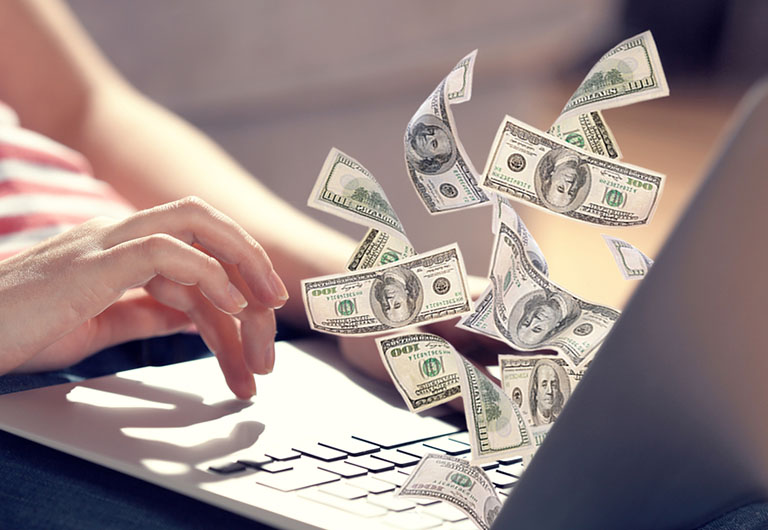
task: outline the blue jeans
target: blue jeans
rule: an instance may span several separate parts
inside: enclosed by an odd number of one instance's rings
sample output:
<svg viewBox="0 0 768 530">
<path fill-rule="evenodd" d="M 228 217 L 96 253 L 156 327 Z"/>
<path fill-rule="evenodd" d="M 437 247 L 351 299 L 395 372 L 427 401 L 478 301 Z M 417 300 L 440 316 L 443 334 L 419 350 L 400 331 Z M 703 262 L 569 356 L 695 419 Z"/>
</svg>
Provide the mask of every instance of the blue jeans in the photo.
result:
<svg viewBox="0 0 768 530">
<path fill-rule="evenodd" d="M 702 527 L 698 530 L 763 530 L 768 529 L 768 503 L 764 502 L 759 502 L 739 508 L 718 518 Z"/>
<path fill-rule="evenodd" d="M 122 529 L 177 530 L 223 528 L 254 530 L 268 528 L 251 520 L 171 491 L 10 434 L 0 430 L 0 529 Z M 79 380 L 148 365 L 163 365 L 212 355 L 196 335 L 180 334 L 148 340 L 132 342 L 105 350 L 66 370 L 37 374 L 0 376 L 0 394 Z"/>
</svg>

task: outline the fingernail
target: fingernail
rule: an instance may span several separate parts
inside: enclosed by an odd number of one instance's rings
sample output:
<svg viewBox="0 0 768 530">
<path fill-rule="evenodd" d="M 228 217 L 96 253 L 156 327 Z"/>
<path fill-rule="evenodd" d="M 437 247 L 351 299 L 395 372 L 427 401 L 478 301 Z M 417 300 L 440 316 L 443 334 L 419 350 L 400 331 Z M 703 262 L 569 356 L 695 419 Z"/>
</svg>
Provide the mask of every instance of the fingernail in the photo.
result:
<svg viewBox="0 0 768 530">
<path fill-rule="evenodd" d="M 250 378 L 250 383 L 251 397 L 255 396 L 257 392 L 255 379 L 254 378 L 252 375 Z"/>
<path fill-rule="evenodd" d="M 271 286 L 272 291 L 275 297 L 282 301 L 287 301 L 289 297 L 287 290 L 284 284 L 281 279 L 273 269 L 269 275 L 269 279 Z"/>
<path fill-rule="evenodd" d="M 270 373 L 274 370 L 275 354 L 275 347 L 273 342 L 267 349 L 266 353 L 265 366 L 265 373 Z"/>
<path fill-rule="evenodd" d="M 232 299 L 236 304 L 236 305 L 242 309 L 246 307 L 248 303 L 246 299 L 242 293 L 230 282 L 228 286 L 228 291 Z"/>
</svg>

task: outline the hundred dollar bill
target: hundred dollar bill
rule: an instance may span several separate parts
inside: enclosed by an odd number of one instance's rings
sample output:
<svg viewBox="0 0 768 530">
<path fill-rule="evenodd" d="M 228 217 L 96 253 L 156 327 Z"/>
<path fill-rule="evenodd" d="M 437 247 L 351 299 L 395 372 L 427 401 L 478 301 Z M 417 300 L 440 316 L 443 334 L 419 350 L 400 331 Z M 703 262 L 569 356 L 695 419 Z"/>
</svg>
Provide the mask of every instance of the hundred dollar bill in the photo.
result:
<svg viewBox="0 0 768 530">
<path fill-rule="evenodd" d="M 478 184 L 479 176 L 458 137 L 450 105 L 470 100 L 473 68 L 477 49 L 460 61 L 419 108 L 408 123 L 404 137 L 405 159 L 407 170 L 416 191 L 430 213 L 435 214 L 466 207 L 476 206 L 486 202 L 488 198 Z"/>
<path fill-rule="evenodd" d="M 356 248 L 346 266 L 348 270 L 353 271 L 374 268 L 415 255 L 415 251 L 408 241 L 375 228 L 370 228 Z"/>
<path fill-rule="evenodd" d="M 455 65 L 444 80 L 445 84 L 445 98 L 452 104 L 458 104 L 471 100 L 474 63 L 477 55 L 477 50 L 474 50 Z"/>
<path fill-rule="evenodd" d="M 619 316 L 619 312 L 613 309 L 584 301 L 556 285 L 540 272 L 528 259 L 522 240 L 514 230 L 502 222 L 495 241 L 490 275 L 493 288 L 493 318 L 496 329 L 508 343 L 518 350 L 529 351 L 551 349 L 562 354 L 575 368 L 583 365 L 590 355 L 602 342 Z"/>
<path fill-rule="evenodd" d="M 501 509 L 502 505 L 492 482 L 480 467 L 472 466 L 464 459 L 448 455 L 428 453 L 421 460 L 396 495 L 402 497 L 421 497 L 445 501 L 463 512 L 481 529 L 489 530 Z"/>
<path fill-rule="evenodd" d="M 511 456 L 527 456 L 533 448 L 528 426 L 518 406 L 504 393 L 502 389 L 470 362 L 456 352 L 461 391 L 471 448 L 471 464 L 478 464 Z"/>
<path fill-rule="evenodd" d="M 531 428 L 533 443 L 537 448 L 542 442 L 546 433 L 562 411 L 564 405 L 576 385 L 581 379 L 588 366 L 589 360 L 583 367 L 573 368 L 563 357 L 551 355 L 529 355 L 525 356 L 502 354 L 498 356 L 501 375 L 502 387 L 505 393 L 518 405 Z"/>
<path fill-rule="evenodd" d="M 616 107 L 669 95 L 669 89 L 654 40 L 649 30 L 618 44 L 600 58 L 565 105 L 561 116 L 585 113 L 589 111 Z"/>
<path fill-rule="evenodd" d="M 599 60 L 570 99 L 561 114 L 548 132 L 558 138 L 598 155 L 618 160 L 622 157 L 615 138 L 599 110 L 668 95 L 669 91 L 661 64 L 651 33 L 645 32 L 616 46 Z"/>
<path fill-rule="evenodd" d="M 664 180 L 663 175 L 630 165 L 598 157 L 512 118 L 507 115 L 499 128 L 485 168 L 483 187 L 512 199 L 528 203 L 545 210 L 578 220 L 605 226 L 629 226 L 642 225 L 649 222 L 658 203 Z"/>
<path fill-rule="evenodd" d="M 325 161 L 308 200 L 308 206 L 331 213 L 350 221 L 368 227 L 373 227 L 408 241 L 404 228 L 380 185 L 370 172 L 356 160 L 337 149 L 332 147 Z"/>
<path fill-rule="evenodd" d="M 474 309 L 471 314 L 466 315 L 457 323 L 457 327 L 493 338 L 500 341 L 504 341 L 503 337 L 496 329 L 493 316 L 493 288 L 490 284 L 474 304 Z"/>
<path fill-rule="evenodd" d="M 412 413 L 425 410 L 451 400 L 459 396 L 460 389 L 457 366 L 452 345 L 442 337 L 427 333 L 408 333 L 375 339 L 383 362 L 398 390 Z"/>
<path fill-rule="evenodd" d="M 603 237 L 621 272 L 625 279 L 642 279 L 647 273 L 653 263 L 653 261 L 631 244 L 617 238 L 603 234 Z"/>
<path fill-rule="evenodd" d="M 500 194 L 493 192 L 495 193 L 489 193 L 490 199 L 492 206 L 492 224 L 491 229 L 493 234 L 497 233 L 502 214 L 502 206 L 505 205 L 513 209 L 511 202 L 508 198 Z"/>
<path fill-rule="evenodd" d="M 568 143 L 598 155 L 617 160 L 622 157 L 618 144 L 612 132 L 605 121 L 600 111 L 591 111 L 591 112 L 575 115 L 569 115 L 559 118 L 547 132 L 552 135 Z"/>
<path fill-rule="evenodd" d="M 520 237 L 526 250 L 526 254 L 531 262 L 544 276 L 548 276 L 549 271 L 547 262 L 540 248 L 518 214 L 510 204 L 508 200 L 494 193 L 494 212 L 493 233 L 497 233 L 499 224 L 503 221 L 506 225 L 513 228 Z M 493 315 L 493 289 L 491 284 L 476 302 L 473 312 L 465 316 L 457 323 L 457 327 L 478 333 L 503 341 L 501 334 L 496 330 Z"/>
<path fill-rule="evenodd" d="M 515 230 L 522 240 L 529 258 L 536 268 L 540 270 L 547 277 L 549 271 L 547 262 L 541 249 L 524 223 L 522 218 L 512 206 L 509 200 L 497 194 L 494 194 L 495 198 L 493 202 L 493 219 L 492 230 L 495 235 L 498 231 L 498 226 L 502 221 Z"/>
<path fill-rule="evenodd" d="M 454 244 L 374 269 L 302 280 L 302 294 L 306 312 L 311 328 L 318 331 L 342 335 L 369 335 L 407 326 L 445 319 L 472 311 L 471 298 L 468 290 L 466 269 L 458 246 Z"/>
</svg>

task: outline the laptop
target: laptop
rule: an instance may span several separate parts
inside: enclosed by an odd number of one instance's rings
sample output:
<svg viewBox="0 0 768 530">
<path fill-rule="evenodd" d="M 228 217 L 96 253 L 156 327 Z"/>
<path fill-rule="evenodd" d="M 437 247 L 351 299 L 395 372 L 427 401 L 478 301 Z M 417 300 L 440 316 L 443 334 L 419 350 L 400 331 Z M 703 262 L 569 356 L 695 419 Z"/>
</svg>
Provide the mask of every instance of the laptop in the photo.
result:
<svg viewBox="0 0 768 530">
<path fill-rule="evenodd" d="M 494 527 L 544 530 L 568 528 L 679 529 L 699 527 L 719 514 L 752 501 L 768 499 L 768 397 L 768 341 L 762 328 L 768 313 L 768 282 L 764 270 L 768 257 L 764 197 L 768 197 L 768 79 L 752 89 L 738 109 L 718 157 L 642 284 L 638 287 L 618 321 L 502 509 Z"/>
<path fill-rule="evenodd" d="M 761 226 L 764 196 L 768 198 L 768 83 L 761 84 L 742 105 L 721 154 L 701 188 L 531 462 L 526 466 L 514 458 L 483 466 L 506 501 L 493 527 L 529 529 L 582 528 L 693 529 L 732 508 L 768 497 L 768 422 L 761 406 L 768 401 L 768 360 L 762 340 L 768 285 L 763 270 L 768 248 Z M 409 414 L 391 385 L 370 380 L 341 364 L 332 342 L 319 339 L 277 344 L 275 372 L 258 380 L 258 394 L 251 404 L 232 399 L 213 359 L 134 370 L 108 377 L 0 396 L 0 428 L 279 528 L 474 528 L 471 522 L 453 507 L 428 500 L 400 499 L 393 494 L 425 451 L 469 455 L 465 426 L 454 417 Z"/>
</svg>

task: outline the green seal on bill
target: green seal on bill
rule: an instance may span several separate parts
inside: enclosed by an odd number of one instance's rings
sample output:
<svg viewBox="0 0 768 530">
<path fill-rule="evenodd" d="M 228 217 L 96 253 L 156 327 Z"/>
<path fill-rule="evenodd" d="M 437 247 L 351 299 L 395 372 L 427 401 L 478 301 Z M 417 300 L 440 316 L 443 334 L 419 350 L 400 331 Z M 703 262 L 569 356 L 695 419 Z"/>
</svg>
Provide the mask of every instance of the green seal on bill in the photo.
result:
<svg viewBox="0 0 768 530">
<path fill-rule="evenodd" d="M 581 148 L 585 148 L 585 141 L 583 136 L 580 133 L 574 132 L 569 134 L 565 137 L 565 141 L 571 144 Z"/>
</svg>

